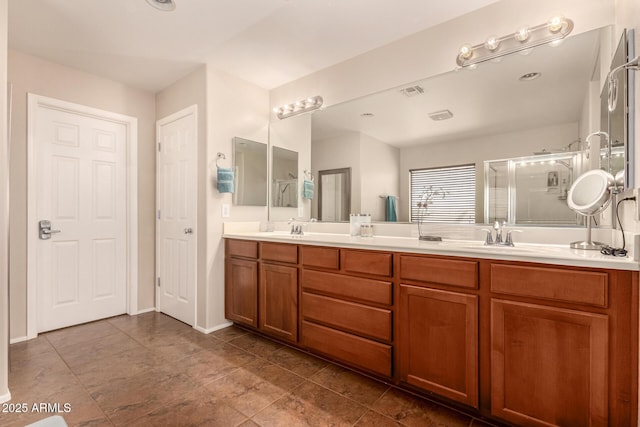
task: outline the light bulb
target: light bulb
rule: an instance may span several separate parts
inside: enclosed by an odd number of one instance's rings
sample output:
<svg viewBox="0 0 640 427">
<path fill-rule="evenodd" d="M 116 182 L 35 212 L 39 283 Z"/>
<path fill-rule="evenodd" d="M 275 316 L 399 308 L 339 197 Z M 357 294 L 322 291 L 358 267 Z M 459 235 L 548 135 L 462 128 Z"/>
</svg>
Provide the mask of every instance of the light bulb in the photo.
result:
<svg viewBox="0 0 640 427">
<path fill-rule="evenodd" d="M 520 42 L 524 42 L 528 39 L 530 34 L 529 27 L 525 26 L 524 26 L 517 30 L 518 31 L 514 34 L 514 38 Z"/>
<path fill-rule="evenodd" d="M 315 98 L 310 98 L 312 97 L 308 98 L 307 97 L 306 103 L 311 106 L 311 105 L 315 105 L 316 103 L 316 102 Z"/>
<path fill-rule="evenodd" d="M 276 114 L 281 114 L 282 112 L 282 108 L 276 107 L 273 109 L 273 112 Z"/>
<path fill-rule="evenodd" d="M 473 49 L 469 44 L 465 44 L 459 48 L 459 57 L 462 59 L 466 60 L 470 59 L 473 55 Z"/>
<path fill-rule="evenodd" d="M 565 22 L 563 16 L 554 16 L 548 21 L 547 25 L 550 32 L 555 33 L 556 33 L 561 30 Z"/>
<path fill-rule="evenodd" d="M 484 44 L 486 48 L 490 51 L 494 51 L 498 48 L 500 43 L 499 39 L 495 35 L 494 37 L 493 35 L 488 37 Z"/>
</svg>

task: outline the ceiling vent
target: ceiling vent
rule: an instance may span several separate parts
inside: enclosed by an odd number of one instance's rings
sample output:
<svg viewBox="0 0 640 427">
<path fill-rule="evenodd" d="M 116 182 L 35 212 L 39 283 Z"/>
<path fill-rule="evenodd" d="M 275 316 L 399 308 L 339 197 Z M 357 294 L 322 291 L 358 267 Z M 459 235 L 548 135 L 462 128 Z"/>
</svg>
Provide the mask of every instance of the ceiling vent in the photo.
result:
<svg viewBox="0 0 640 427">
<path fill-rule="evenodd" d="M 436 111 L 428 114 L 431 119 L 435 121 L 440 121 L 449 119 L 453 117 L 452 111 L 448 110 L 439 110 L 441 111 Z"/>
<path fill-rule="evenodd" d="M 398 91 L 407 97 L 411 97 L 423 94 L 425 92 L 424 88 L 418 85 L 407 87 L 401 89 Z"/>
</svg>

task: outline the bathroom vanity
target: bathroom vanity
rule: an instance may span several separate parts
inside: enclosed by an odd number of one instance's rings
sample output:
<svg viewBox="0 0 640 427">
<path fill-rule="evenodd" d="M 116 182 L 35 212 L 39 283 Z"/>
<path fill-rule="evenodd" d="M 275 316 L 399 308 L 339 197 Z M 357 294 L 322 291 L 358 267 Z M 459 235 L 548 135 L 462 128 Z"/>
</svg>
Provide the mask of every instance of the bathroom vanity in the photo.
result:
<svg viewBox="0 0 640 427">
<path fill-rule="evenodd" d="M 537 248 L 524 245 L 514 248 L 487 248 L 476 242 L 419 242 L 415 239 L 375 237 L 367 239 L 320 233 L 297 239 L 283 233 L 225 233 L 226 317 L 237 324 L 406 389 L 445 401 L 471 413 L 518 425 L 624 426 L 637 425 L 638 343 L 638 262 L 582 253 L 562 248 Z"/>
</svg>

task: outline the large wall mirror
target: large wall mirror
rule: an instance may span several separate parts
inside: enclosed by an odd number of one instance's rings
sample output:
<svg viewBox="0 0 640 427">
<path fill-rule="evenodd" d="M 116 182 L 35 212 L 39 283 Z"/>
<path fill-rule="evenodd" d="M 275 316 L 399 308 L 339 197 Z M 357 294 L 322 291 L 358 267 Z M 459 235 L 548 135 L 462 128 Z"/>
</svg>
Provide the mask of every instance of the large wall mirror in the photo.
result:
<svg viewBox="0 0 640 427">
<path fill-rule="evenodd" d="M 234 204 L 245 206 L 266 206 L 267 200 L 267 144 L 262 143 L 242 138 L 236 137 L 233 140 L 233 161 L 236 178 L 236 190 L 233 197 Z"/>
<path fill-rule="evenodd" d="M 587 143 L 587 135 L 607 127 L 601 121 L 600 95 L 610 65 L 615 43 L 611 26 L 568 37 L 556 46 L 547 45 L 504 57 L 498 62 L 482 63 L 474 69 L 460 69 L 317 111 L 311 117 L 311 169 L 316 175 L 321 170 L 351 168 L 351 212 L 371 213 L 373 221 L 385 221 L 385 196 L 397 196 L 398 222 L 411 221 L 411 171 L 467 164 L 475 164 L 475 220 L 471 217 L 470 222 L 485 223 L 485 162 L 519 159 L 519 169 L 513 182 L 505 181 L 512 192 L 521 191 L 518 207 L 523 213 L 530 209 L 525 225 L 579 225 L 581 220 L 566 208 L 566 190 L 580 173 L 600 166 L 599 138 Z M 562 213 L 556 215 L 559 219 L 545 218 L 544 212 L 556 209 L 541 209 L 540 201 L 552 203 L 567 209 L 568 218 Z M 631 160 L 622 149 L 620 164 L 630 167 Z M 441 188 L 445 196 L 432 202 L 452 201 L 447 188 Z M 311 217 L 318 217 L 318 202 L 312 205 Z M 525 169 L 529 162 L 538 166 Z M 571 165 L 566 162 L 565 156 L 571 157 Z"/>
</svg>

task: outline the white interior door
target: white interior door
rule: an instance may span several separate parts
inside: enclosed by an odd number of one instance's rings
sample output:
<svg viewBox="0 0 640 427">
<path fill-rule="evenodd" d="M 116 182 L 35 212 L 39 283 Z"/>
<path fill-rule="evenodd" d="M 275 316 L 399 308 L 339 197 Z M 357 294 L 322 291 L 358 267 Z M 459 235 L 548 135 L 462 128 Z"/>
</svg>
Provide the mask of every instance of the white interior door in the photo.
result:
<svg viewBox="0 0 640 427">
<path fill-rule="evenodd" d="M 125 125 L 113 121 L 39 105 L 35 110 L 35 117 L 30 117 L 34 160 L 35 206 L 37 221 L 49 220 L 52 233 L 40 233 L 40 238 L 36 240 L 36 248 L 37 330 L 41 332 L 126 313 L 127 309 L 127 203 L 126 158 L 127 130 Z M 39 227 L 36 222 L 29 227 Z"/>
<path fill-rule="evenodd" d="M 193 106 L 158 121 L 157 128 L 159 146 L 157 165 L 157 202 L 158 208 L 157 231 L 157 263 L 158 285 L 157 302 L 159 310 L 190 325 L 195 326 L 195 314 L 197 250 L 196 228 L 197 208 L 197 107 Z"/>
</svg>

